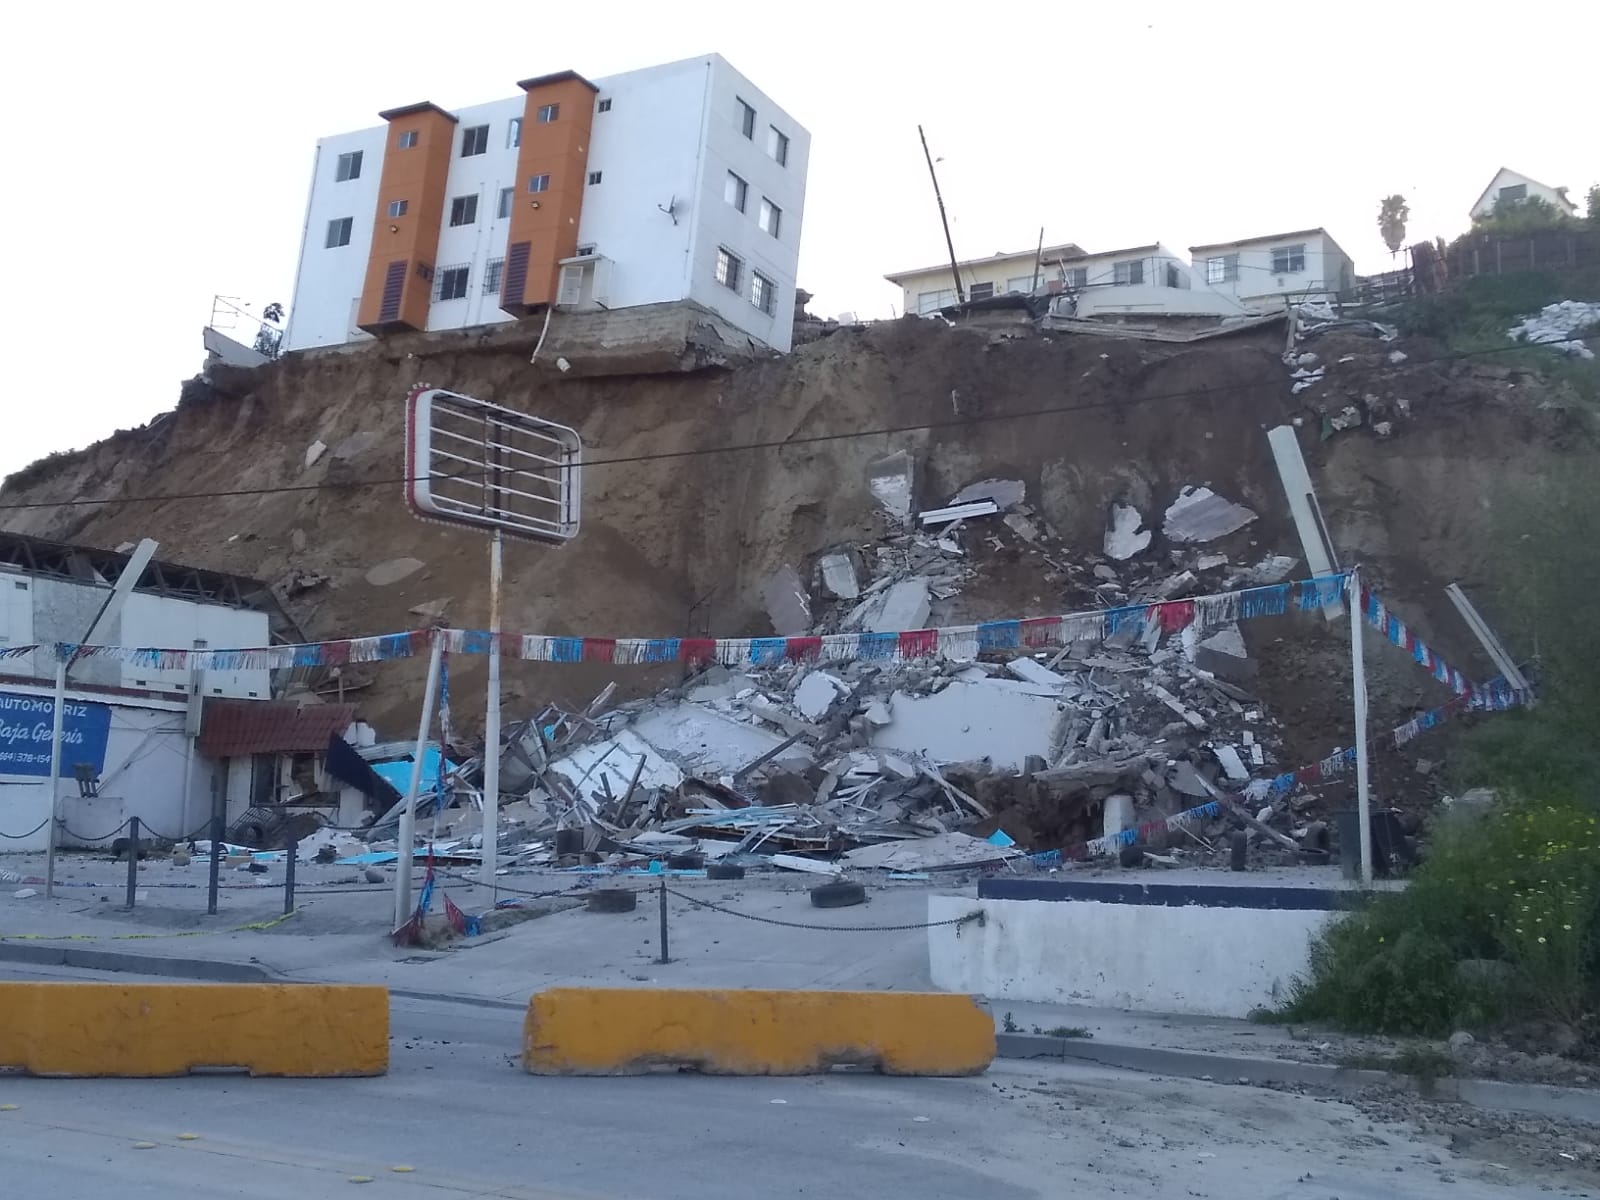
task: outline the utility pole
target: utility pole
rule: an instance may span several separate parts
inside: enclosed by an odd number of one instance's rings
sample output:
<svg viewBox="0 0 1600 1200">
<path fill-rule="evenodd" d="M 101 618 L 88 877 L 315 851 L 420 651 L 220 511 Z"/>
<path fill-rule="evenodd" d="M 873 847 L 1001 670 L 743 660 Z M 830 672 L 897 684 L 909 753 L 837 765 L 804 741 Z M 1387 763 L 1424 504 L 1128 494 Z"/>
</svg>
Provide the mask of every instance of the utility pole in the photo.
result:
<svg viewBox="0 0 1600 1200">
<path fill-rule="evenodd" d="M 1040 276 L 1042 255 L 1042 245 L 1044 238 L 1044 227 L 1041 227 L 1039 235 L 1032 280 L 1030 288 L 1030 296 L 1037 291 Z"/>
<path fill-rule="evenodd" d="M 951 264 L 955 287 L 959 303 L 965 304 L 965 293 L 960 277 L 946 212 L 933 163 L 922 127 L 919 123 L 918 130 L 932 181 Z"/>
</svg>

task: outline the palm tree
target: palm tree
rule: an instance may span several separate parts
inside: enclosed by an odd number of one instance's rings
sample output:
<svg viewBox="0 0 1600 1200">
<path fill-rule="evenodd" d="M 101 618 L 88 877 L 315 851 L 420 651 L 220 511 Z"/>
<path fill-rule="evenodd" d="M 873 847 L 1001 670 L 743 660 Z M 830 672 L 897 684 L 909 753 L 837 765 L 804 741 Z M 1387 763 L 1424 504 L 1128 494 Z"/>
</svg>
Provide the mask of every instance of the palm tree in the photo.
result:
<svg viewBox="0 0 1600 1200">
<path fill-rule="evenodd" d="M 1397 254 L 1404 243 L 1406 226 L 1409 216 L 1409 208 L 1403 196 L 1399 194 L 1394 194 L 1382 199 L 1378 223 L 1382 237 L 1392 254 Z"/>
</svg>

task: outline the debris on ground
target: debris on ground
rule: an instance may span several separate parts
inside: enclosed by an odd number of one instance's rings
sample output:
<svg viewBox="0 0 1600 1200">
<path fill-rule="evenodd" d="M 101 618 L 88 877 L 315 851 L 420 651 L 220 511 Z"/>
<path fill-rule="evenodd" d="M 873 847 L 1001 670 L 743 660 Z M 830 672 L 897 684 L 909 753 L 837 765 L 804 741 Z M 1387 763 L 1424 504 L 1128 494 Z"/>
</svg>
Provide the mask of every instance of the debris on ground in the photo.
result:
<svg viewBox="0 0 1600 1200">
<path fill-rule="evenodd" d="M 1569 356 L 1590 360 L 1595 359 L 1595 353 L 1577 335 L 1585 333 L 1592 338 L 1600 334 L 1600 302 L 1565 300 L 1545 306 L 1537 313 L 1524 319 L 1506 332 L 1513 341 L 1522 341 L 1551 348 Z"/>
</svg>

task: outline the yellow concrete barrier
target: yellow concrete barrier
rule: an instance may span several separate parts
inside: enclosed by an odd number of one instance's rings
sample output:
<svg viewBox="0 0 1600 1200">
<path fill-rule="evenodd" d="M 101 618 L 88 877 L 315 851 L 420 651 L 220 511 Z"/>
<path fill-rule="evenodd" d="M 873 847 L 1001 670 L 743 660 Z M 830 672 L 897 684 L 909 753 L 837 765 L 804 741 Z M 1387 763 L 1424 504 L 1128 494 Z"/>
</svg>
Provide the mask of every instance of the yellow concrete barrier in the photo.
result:
<svg viewBox="0 0 1600 1200">
<path fill-rule="evenodd" d="M 20 1069 L 34 1075 L 150 1077 L 180 1075 L 203 1068 L 243 1068 L 258 1076 L 365 1076 L 385 1074 L 388 1064 L 389 1005 L 386 987 L 297 984 L 153 984 L 0 982 L 0 1068 Z"/>
<path fill-rule="evenodd" d="M 984 1072 L 996 1053 L 993 1019 L 968 996 L 942 993 L 881 993 L 875 992 L 557 988 L 533 995 L 525 1023 L 524 1066 L 533 1074 L 601 1075 L 642 1073 L 656 1066 L 690 1067 L 710 1074 L 787 1075 L 816 1073 L 838 1064 L 857 1064 L 895 1075 L 969 1075 Z"/>
</svg>

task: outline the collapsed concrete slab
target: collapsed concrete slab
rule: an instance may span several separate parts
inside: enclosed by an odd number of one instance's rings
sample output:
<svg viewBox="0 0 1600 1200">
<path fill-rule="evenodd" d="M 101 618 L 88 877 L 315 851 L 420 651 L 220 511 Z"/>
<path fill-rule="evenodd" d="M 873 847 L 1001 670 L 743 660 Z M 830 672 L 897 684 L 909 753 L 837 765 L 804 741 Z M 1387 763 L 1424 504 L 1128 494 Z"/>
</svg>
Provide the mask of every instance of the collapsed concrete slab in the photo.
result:
<svg viewBox="0 0 1600 1200">
<path fill-rule="evenodd" d="M 811 625 L 811 607 L 809 594 L 794 567 L 786 563 L 768 579 L 763 592 L 766 610 L 776 633 L 781 636 L 797 636 L 809 633 Z"/>
<path fill-rule="evenodd" d="M 849 553 L 832 553 L 821 556 L 818 563 L 818 569 L 823 589 L 827 595 L 837 599 L 854 599 L 860 596 L 860 585 L 855 562 Z"/>
<path fill-rule="evenodd" d="M 1207 542 L 1237 531 L 1257 519 L 1257 514 L 1216 494 L 1208 487 L 1191 487 L 1184 489 L 1164 514 L 1163 530 L 1169 540 L 1182 543 Z"/>
<path fill-rule="evenodd" d="M 1029 755 L 1053 758 L 1062 738 L 1066 716 L 1058 700 L 995 687 L 985 682 L 956 681 L 932 696 L 918 697 L 897 690 L 890 702 L 893 723 L 873 730 L 870 741 L 875 747 L 919 753 L 941 763 L 988 758 L 995 766 L 1021 771 Z"/>
<path fill-rule="evenodd" d="M 896 632 L 926 628 L 931 609 L 928 582 L 925 578 L 918 577 L 896 583 L 886 590 L 874 609 L 866 614 L 863 624 L 871 632 Z"/>
<path fill-rule="evenodd" d="M 635 771 L 639 769 L 639 787 L 678 787 L 683 781 L 683 772 L 634 731 L 623 730 L 613 737 L 581 746 L 551 764 L 550 770 L 564 779 L 580 794 L 609 790 L 611 795 L 621 797 L 626 793 Z"/>
<path fill-rule="evenodd" d="M 1104 551 L 1108 557 L 1118 561 L 1124 561 L 1148 548 L 1153 537 L 1152 532 L 1143 528 L 1143 519 L 1138 509 L 1130 505 L 1113 504 L 1110 509 L 1103 545 Z"/>
<path fill-rule="evenodd" d="M 987 479 L 967 485 L 954 495 L 949 502 L 952 506 L 991 498 L 1002 511 L 1023 503 L 1026 493 L 1025 484 L 1021 480 Z"/>
<path fill-rule="evenodd" d="M 902 524 L 909 523 L 913 511 L 915 462 L 907 451 L 899 451 L 873 462 L 868 469 L 869 490 L 885 513 L 893 520 Z"/>
<path fill-rule="evenodd" d="M 826 672 L 814 671 L 802 680 L 794 695 L 795 706 L 805 719 L 814 721 L 823 717 L 835 702 L 847 689 L 842 681 Z"/>
<path fill-rule="evenodd" d="M 638 719 L 630 730 L 662 755 L 692 774 L 715 776 L 733 773 L 763 755 L 777 749 L 785 739 L 763 729 L 731 719 L 701 706 L 685 702 L 655 708 Z M 797 758 L 808 755 L 802 746 L 793 748 Z"/>
</svg>

